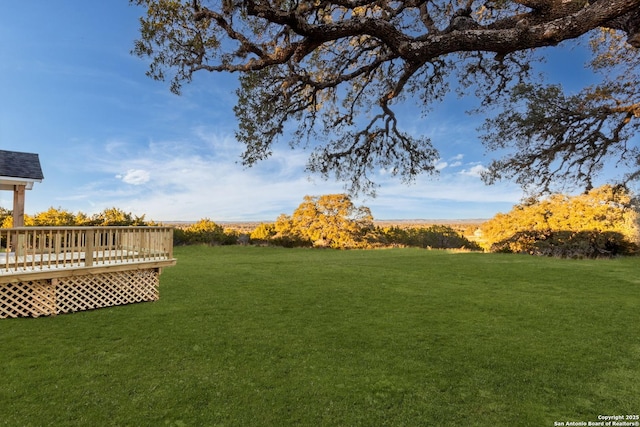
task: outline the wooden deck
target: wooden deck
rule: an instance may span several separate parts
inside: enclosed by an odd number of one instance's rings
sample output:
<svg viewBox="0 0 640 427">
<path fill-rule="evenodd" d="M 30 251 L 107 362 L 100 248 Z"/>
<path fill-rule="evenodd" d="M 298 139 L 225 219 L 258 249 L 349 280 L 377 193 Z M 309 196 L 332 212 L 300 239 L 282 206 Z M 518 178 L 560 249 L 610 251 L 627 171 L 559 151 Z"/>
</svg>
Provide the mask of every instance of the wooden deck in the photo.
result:
<svg viewBox="0 0 640 427">
<path fill-rule="evenodd" d="M 0 229 L 0 293 L 0 318 L 48 315 L 158 299 L 159 276 L 163 267 L 175 265 L 176 261 L 173 257 L 173 230 L 169 227 L 22 227 L 9 229 Z"/>
</svg>

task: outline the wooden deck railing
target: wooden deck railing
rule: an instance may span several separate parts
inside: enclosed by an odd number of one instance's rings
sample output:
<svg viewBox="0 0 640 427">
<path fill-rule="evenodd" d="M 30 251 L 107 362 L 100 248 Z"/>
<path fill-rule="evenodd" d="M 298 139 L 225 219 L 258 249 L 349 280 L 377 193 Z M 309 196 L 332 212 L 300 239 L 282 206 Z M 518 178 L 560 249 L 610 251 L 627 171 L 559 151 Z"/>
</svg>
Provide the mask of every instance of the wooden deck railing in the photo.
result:
<svg viewBox="0 0 640 427">
<path fill-rule="evenodd" d="M 21 228 L 0 229 L 0 276 L 5 275 L 60 269 L 97 267 L 115 264 L 140 263 L 173 260 L 173 230 L 169 227 L 19 227 Z"/>
</svg>

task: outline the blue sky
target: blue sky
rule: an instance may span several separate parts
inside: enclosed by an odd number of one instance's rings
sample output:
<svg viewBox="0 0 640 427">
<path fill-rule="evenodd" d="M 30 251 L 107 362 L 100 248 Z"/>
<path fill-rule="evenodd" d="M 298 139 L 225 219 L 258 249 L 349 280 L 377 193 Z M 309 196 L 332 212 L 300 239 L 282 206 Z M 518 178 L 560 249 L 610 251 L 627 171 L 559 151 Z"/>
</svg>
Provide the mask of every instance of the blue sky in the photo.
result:
<svg viewBox="0 0 640 427">
<path fill-rule="evenodd" d="M 31 215 L 52 207 L 92 214 L 113 206 L 158 221 L 211 219 L 215 221 L 271 221 L 282 213 L 291 214 L 305 196 L 343 192 L 342 184 L 304 173 L 307 152 L 290 150 L 286 145 L 276 149 L 272 158 L 248 170 L 237 163 L 243 147 L 234 139 L 235 119 L 232 108 L 235 103 L 236 76 L 225 74 L 198 75 L 179 97 L 169 92 L 168 84 L 146 78 L 147 62 L 130 54 L 143 10 L 129 5 L 126 0 L 33 0 L 5 3 L 0 19 L 0 149 L 39 153 L 45 179 L 26 195 L 26 212 Z M 482 118 L 464 115 L 468 103 L 454 98 L 424 119 L 418 108 L 404 108 L 402 119 L 409 131 L 429 135 L 441 152 L 440 177 L 423 176 L 409 186 L 380 172 L 378 181 L 381 185 L 376 198 L 361 198 L 355 202 L 370 207 L 375 219 L 435 219 L 490 218 L 498 212 L 507 212 L 523 195 L 518 187 L 508 182 L 486 187 L 476 174 L 489 160 L 475 135 Z M 577 83 L 588 76 L 575 73 L 577 52 L 568 50 L 558 55 L 548 68 L 562 78 L 564 69 Z M 0 207 L 12 208 L 12 192 L 0 192 Z M 571 68 L 560 60 L 573 62 Z"/>
</svg>

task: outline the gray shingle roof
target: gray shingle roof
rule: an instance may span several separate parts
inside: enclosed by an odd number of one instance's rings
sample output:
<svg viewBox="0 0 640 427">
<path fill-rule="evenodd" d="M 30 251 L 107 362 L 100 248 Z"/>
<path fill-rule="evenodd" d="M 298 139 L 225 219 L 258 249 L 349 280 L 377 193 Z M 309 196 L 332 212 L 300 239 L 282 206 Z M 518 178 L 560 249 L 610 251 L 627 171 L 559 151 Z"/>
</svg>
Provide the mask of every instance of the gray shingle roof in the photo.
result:
<svg viewBox="0 0 640 427">
<path fill-rule="evenodd" d="M 44 179 L 40 163 L 38 154 L 1 150 L 0 151 L 0 176 L 18 178 L 22 178 L 36 180 L 40 180 Z"/>
</svg>

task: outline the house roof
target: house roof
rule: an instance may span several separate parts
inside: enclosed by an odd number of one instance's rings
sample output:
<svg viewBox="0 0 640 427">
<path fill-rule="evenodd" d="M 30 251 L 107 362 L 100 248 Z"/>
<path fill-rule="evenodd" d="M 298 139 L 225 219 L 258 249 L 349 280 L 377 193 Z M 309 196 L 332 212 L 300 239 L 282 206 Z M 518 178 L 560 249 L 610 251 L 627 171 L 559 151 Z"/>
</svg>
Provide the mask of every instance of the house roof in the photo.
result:
<svg viewBox="0 0 640 427">
<path fill-rule="evenodd" d="M 26 185 L 27 189 L 31 189 L 34 182 L 41 182 L 44 178 L 40 163 L 38 154 L 10 151 L 4 150 L 0 150 L 0 190 L 12 190 L 14 185 Z"/>
<path fill-rule="evenodd" d="M 21 178 L 40 181 L 44 178 L 41 167 L 38 154 L 1 150 L 0 151 L 0 177 Z"/>
</svg>

